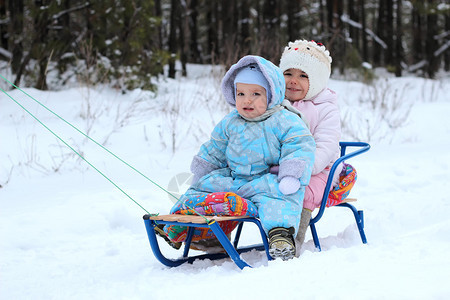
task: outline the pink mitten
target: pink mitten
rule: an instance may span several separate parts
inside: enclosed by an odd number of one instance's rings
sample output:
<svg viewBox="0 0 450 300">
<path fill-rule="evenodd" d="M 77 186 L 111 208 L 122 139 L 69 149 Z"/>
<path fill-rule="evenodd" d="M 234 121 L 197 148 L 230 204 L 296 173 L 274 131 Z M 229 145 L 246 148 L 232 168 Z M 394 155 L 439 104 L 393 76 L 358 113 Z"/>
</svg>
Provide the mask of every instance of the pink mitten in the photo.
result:
<svg viewBox="0 0 450 300">
<path fill-rule="evenodd" d="M 287 176 L 282 178 L 279 184 L 279 188 L 281 192 L 285 195 L 288 195 L 293 194 L 298 191 L 298 190 L 300 187 L 300 183 L 299 179 L 292 176 Z"/>
</svg>

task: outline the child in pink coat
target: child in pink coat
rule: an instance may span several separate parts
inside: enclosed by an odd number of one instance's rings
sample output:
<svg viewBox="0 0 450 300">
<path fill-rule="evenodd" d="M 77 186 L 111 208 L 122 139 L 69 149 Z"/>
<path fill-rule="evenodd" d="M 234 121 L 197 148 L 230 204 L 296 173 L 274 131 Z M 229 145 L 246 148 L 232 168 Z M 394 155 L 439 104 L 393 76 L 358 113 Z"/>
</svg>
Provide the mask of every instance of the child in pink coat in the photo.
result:
<svg viewBox="0 0 450 300">
<path fill-rule="evenodd" d="M 330 169 L 335 160 L 339 157 L 339 142 L 341 134 L 340 115 L 336 93 L 327 87 L 328 80 L 330 76 L 332 59 L 329 52 L 322 44 L 305 40 L 298 40 L 289 43 L 282 55 L 280 62 L 280 67 L 285 78 L 286 86 L 285 98 L 289 100 L 295 108 L 299 110 L 308 124 L 316 143 L 315 160 L 310 181 L 305 191 L 300 227 L 296 239 L 299 244 L 299 248 L 303 244 L 312 211 L 320 205 Z"/>
</svg>

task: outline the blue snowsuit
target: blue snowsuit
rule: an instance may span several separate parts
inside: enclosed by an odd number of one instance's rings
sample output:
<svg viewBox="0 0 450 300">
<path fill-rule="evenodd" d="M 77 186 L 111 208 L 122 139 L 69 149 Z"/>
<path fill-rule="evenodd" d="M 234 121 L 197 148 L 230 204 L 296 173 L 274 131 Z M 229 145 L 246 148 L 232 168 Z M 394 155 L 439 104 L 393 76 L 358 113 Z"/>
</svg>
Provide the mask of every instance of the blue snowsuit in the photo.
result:
<svg viewBox="0 0 450 300">
<path fill-rule="evenodd" d="M 267 112 L 269 116 L 263 120 L 251 121 L 246 120 L 240 116 L 236 109 L 223 118 L 216 126 L 211 135 L 211 139 L 202 145 L 199 152 L 194 158 L 190 169 L 198 178 L 180 199 L 181 201 L 172 208 L 172 212 L 177 211 L 186 199 L 204 195 L 215 192 L 233 192 L 257 205 L 260 220 L 266 232 L 275 227 L 294 228 L 296 233 L 299 226 L 305 188 L 309 182 L 314 161 L 315 143 L 309 130 L 301 118 L 296 114 L 284 108 L 281 104 L 284 98 L 285 86 L 284 76 L 278 68 L 270 62 L 258 56 L 246 56 L 230 68 L 222 82 L 222 90 L 226 100 L 230 105 L 235 106 L 234 79 L 239 68 L 256 63 L 269 83 L 271 97 L 268 102 Z M 300 180 L 301 186 L 299 190 L 293 194 L 285 195 L 279 191 L 279 181 L 285 176 L 293 176 Z M 279 175 L 272 174 L 268 171 L 272 165 L 279 165 Z"/>
</svg>

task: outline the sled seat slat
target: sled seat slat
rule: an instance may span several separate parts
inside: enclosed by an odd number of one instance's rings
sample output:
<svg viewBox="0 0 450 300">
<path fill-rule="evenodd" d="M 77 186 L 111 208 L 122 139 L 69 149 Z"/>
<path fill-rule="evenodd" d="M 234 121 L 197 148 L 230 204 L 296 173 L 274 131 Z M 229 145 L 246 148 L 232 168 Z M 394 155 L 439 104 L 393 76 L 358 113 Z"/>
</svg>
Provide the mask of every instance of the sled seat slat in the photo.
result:
<svg viewBox="0 0 450 300">
<path fill-rule="evenodd" d="M 344 199 L 341 203 L 355 202 L 358 200 L 355 198 L 348 198 Z"/>
<path fill-rule="evenodd" d="M 151 216 L 150 219 L 156 221 L 162 221 L 179 222 L 183 223 L 202 224 L 206 224 L 208 219 L 209 222 L 210 221 L 228 221 L 237 220 L 245 218 L 248 218 L 248 216 L 206 216 L 204 217 L 196 215 L 191 215 L 171 214 L 167 214 L 169 215 L 165 215 Z"/>
</svg>

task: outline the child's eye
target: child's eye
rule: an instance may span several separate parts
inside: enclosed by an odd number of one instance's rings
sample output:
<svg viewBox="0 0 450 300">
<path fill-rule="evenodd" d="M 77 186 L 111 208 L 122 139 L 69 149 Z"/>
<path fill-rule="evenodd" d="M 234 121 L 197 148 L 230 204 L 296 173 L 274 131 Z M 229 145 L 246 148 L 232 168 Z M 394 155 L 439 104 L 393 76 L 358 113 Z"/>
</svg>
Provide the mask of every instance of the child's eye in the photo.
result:
<svg viewBox="0 0 450 300">
<path fill-rule="evenodd" d="M 303 74 L 299 77 L 306 78 L 308 78 L 308 75 L 307 74 Z"/>
<path fill-rule="evenodd" d="M 257 92 L 256 92 L 252 95 L 256 96 L 260 96 L 261 94 Z"/>
<path fill-rule="evenodd" d="M 291 76 L 291 73 L 287 72 L 283 74 L 285 75 L 283 76 Z"/>
<path fill-rule="evenodd" d="M 239 93 L 238 91 L 237 96 L 244 96 L 244 93 L 240 92 Z"/>
</svg>

